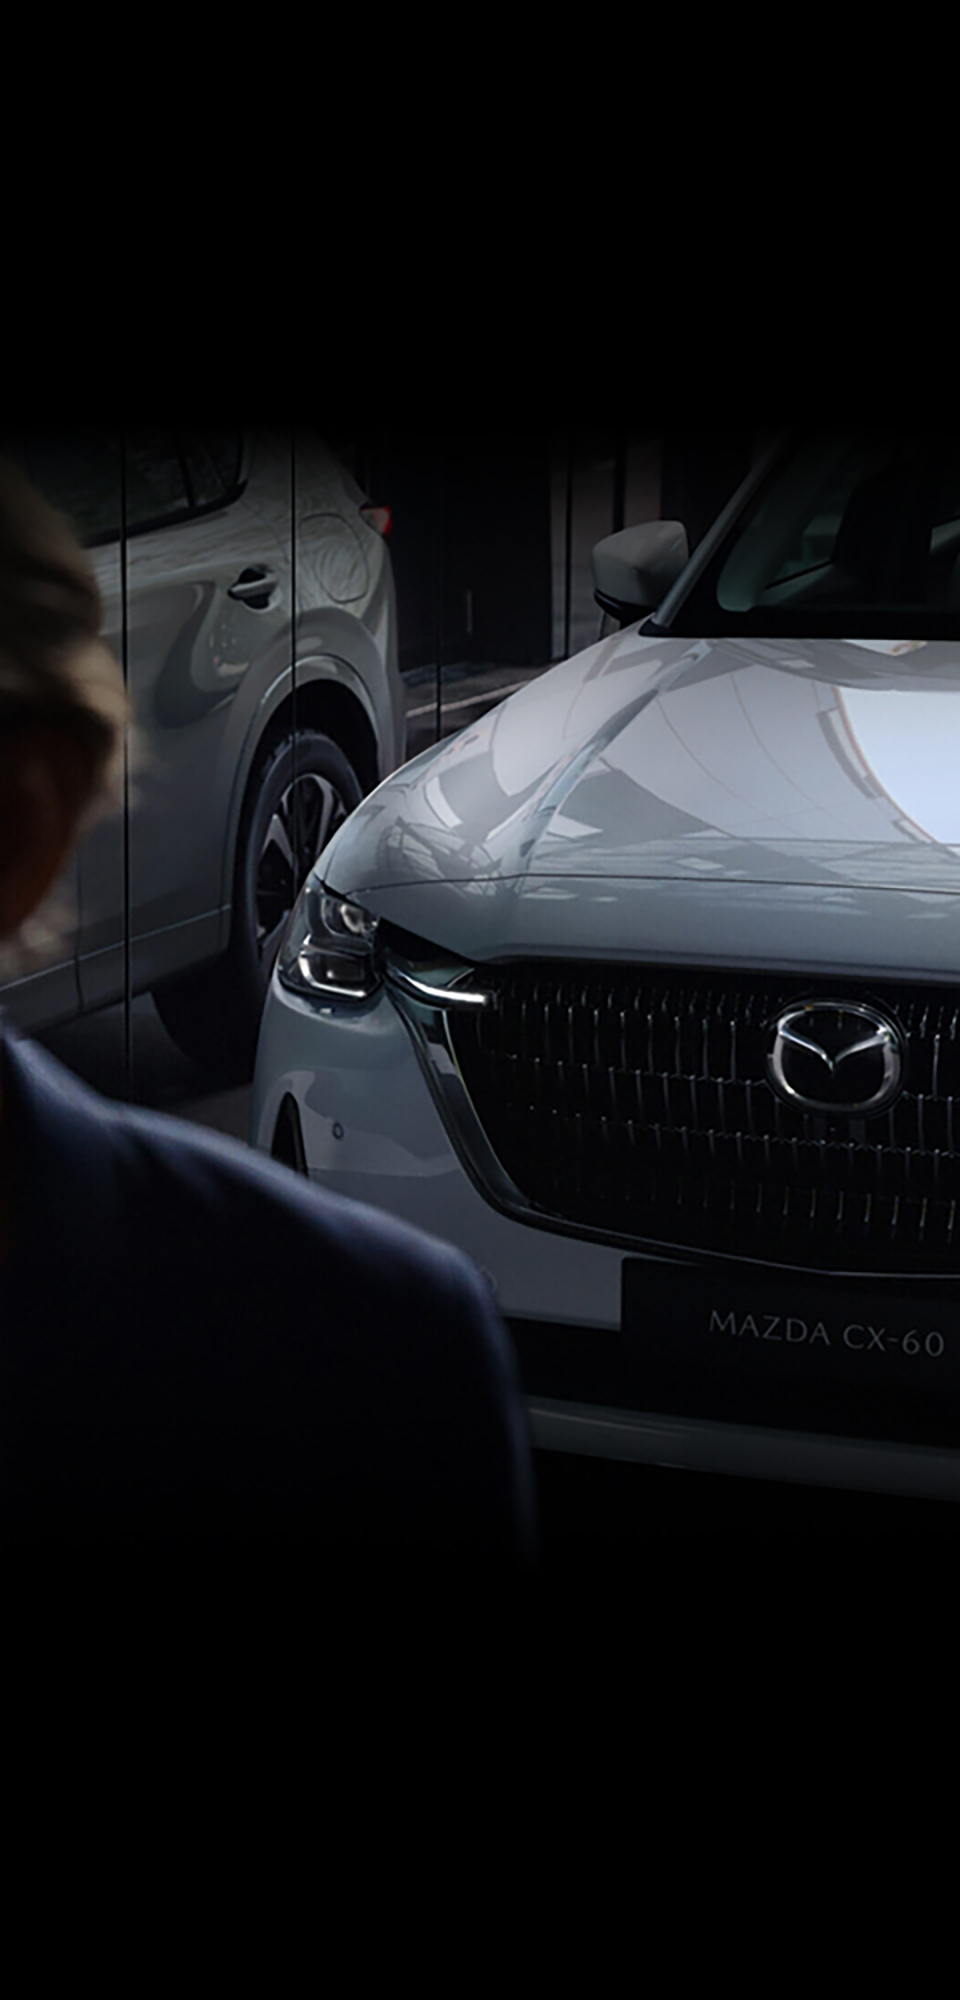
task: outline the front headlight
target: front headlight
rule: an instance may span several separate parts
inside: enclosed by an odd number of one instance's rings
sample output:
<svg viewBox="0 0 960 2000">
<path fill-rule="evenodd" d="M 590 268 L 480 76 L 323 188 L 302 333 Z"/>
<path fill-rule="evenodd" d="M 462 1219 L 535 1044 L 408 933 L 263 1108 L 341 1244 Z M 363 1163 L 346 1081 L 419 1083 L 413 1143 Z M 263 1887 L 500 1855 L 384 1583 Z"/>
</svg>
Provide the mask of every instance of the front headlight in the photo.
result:
<svg viewBox="0 0 960 2000">
<path fill-rule="evenodd" d="M 277 962 L 278 979 L 289 991 L 315 999 L 325 994 L 362 1001 L 374 993 L 382 980 L 374 946 L 380 921 L 350 901 L 329 893 L 323 885 L 308 878 L 292 913 Z"/>
</svg>

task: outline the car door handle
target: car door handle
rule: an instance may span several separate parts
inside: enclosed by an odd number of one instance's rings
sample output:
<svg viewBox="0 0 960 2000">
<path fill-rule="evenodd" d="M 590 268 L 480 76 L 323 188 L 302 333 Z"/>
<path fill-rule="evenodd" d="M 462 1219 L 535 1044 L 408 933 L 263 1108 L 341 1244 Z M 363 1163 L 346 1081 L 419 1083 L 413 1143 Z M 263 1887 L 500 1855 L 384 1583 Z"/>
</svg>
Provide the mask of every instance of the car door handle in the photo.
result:
<svg viewBox="0 0 960 2000">
<path fill-rule="evenodd" d="M 233 599 L 249 603 L 255 608 L 264 608 L 256 601 L 262 598 L 265 606 L 267 599 L 278 589 L 278 579 L 275 573 L 262 566 L 256 566 L 245 569 L 234 584 L 228 588 L 227 594 Z"/>
</svg>

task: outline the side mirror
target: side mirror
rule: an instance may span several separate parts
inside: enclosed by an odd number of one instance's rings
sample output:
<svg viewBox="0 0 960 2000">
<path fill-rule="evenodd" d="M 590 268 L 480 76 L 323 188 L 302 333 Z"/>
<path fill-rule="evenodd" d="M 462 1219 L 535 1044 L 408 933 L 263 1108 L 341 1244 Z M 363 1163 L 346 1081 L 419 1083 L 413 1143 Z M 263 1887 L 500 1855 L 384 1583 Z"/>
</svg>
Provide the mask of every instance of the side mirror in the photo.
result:
<svg viewBox="0 0 960 2000">
<path fill-rule="evenodd" d="M 690 561 L 686 530 L 682 523 L 670 521 L 650 523 L 627 528 L 595 544 L 591 557 L 596 602 L 623 624 L 632 623 L 639 615 L 656 610 Z"/>
</svg>

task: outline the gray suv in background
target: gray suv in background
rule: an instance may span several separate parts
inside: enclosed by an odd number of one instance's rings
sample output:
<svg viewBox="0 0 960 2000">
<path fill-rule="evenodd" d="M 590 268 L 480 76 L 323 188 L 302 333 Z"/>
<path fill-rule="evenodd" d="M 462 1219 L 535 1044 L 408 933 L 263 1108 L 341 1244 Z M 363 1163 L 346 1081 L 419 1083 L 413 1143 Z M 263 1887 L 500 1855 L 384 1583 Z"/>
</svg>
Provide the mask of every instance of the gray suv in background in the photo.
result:
<svg viewBox="0 0 960 2000">
<path fill-rule="evenodd" d="M 350 810 L 405 758 L 404 700 L 397 664 L 395 599 L 382 510 L 371 507 L 350 473 L 314 434 L 155 426 L 111 434 L 107 429 L 5 435 L 0 443 L 41 493 L 71 521 L 94 566 L 104 605 L 103 635 L 126 669 L 137 739 L 127 819 L 117 813 L 89 830 L 64 885 L 68 917 L 54 961 L 0 987 L 2 1003 L 11 1019 L 32 1032 L 124 998 L 151 990 L 164 1025 L 185 1054 L 218 1071 L 241 1075 L 251 1070 L 263 998 L 284 926 L 309 868 Z"/>
</svg>

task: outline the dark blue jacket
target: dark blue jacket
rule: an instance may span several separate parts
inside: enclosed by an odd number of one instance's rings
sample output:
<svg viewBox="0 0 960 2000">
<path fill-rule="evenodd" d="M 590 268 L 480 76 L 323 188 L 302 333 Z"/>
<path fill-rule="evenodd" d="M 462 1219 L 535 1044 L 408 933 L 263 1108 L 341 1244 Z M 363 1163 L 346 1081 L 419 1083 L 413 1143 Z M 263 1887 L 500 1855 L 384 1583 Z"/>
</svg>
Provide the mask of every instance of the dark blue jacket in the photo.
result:
<svg viewBox="0 0 960 2000">
<path fill-rule="evenodd" d="M 0 1268 L 0 1538 L 73 1542 L 322 1544 L 335 1551 L 433 1552 L 525 1565 L 537 1554 L 531 1441 L 511 1347 L 486 1281 L 462 1254 L 364 1206 L 319 1191 L 288 1169 L 217 1133 L 105 1100 L 4 1022 L 2 1091 L 14 1234 L 11 1257 Z"/>
</svg>

